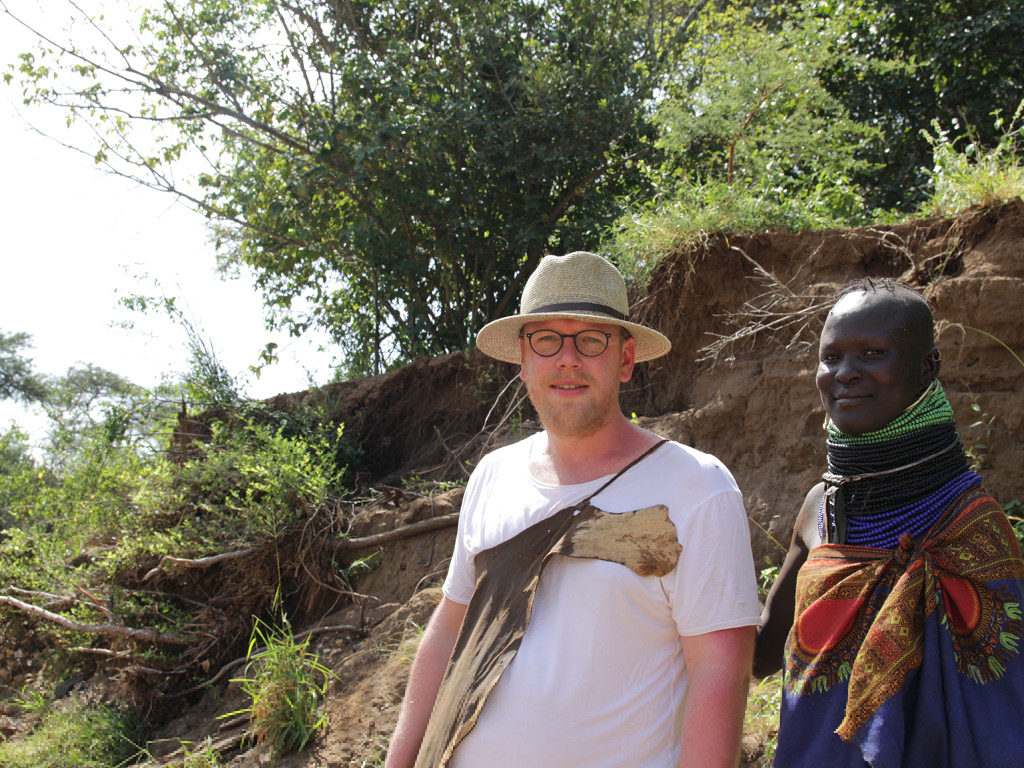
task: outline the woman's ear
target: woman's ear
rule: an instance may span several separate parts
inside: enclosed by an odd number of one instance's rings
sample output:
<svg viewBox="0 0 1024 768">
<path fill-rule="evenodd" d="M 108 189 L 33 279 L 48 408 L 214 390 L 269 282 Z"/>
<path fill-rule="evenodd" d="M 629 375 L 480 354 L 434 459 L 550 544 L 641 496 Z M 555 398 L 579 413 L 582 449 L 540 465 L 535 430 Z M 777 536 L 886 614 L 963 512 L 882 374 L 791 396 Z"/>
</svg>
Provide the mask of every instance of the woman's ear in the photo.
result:
<svg viewBox="0 0 1024 768">
<path fill-rule="evenodd" d="M 941 366 L 941 357 L 937 348 L 933 347 L 925 355 L 921 381 L 922 389 L 927 388 L 934 381 L 938 378 Z"/>
</svg>

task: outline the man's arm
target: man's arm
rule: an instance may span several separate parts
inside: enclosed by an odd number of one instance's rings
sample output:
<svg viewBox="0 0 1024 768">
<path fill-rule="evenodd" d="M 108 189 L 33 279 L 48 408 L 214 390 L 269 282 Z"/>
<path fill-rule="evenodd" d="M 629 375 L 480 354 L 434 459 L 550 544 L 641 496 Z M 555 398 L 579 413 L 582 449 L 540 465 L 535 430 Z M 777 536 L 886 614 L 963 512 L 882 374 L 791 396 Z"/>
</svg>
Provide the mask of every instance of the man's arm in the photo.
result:
<svg viewBox="0 0 1024 768">
<path fill-rule="evenodd" d="M 435 701 L 464 617 L 468 607 L 444 597 L 435 611 L 421 640 L 411 670 L 403 705 L 389 749 L 384 768 L 413 768 Z"/>
<path fill-rule="evenodd" d="M 681 638 L 689 676 L 689 685 L 682 722 L 682 768 L 734 768 L 738 764 L 744 714 L 748 693 L 752 657 L 755 639 L 755 627 L 750 626 L 722 630 Z"/>
<path fill-rule="evenodd" d="M 807 494 L 796 519 L 791 543 L 786 558 L 768 595 L 757 637 L 753 668 L 754 677 L 763 678 L 781 669 L 786 641 L 794 620 L 797 576 L 811 549 L 821 543 L 817 528 L 817 518 L 823 496 L 823 484 L 818 483 Z"/>
</svg>

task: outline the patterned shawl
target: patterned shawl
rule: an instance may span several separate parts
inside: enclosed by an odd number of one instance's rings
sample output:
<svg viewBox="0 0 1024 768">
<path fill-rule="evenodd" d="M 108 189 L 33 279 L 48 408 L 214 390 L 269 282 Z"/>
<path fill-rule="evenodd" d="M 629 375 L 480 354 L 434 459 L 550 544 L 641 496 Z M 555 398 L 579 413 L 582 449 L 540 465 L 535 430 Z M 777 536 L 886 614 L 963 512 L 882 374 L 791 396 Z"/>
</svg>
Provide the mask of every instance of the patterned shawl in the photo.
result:
<svg viewBox="0 0 1024 768">
<path fill-rule="evenodd" d="M 1010 524 L 999 505 L 980 488 L 963 493 L 918 545 L 907 535 L 896 550 L 826 544 L 812 550 L 798 576 L 795 624 L 787 641 L 782 720 L 776 766 L 844 765 L 957 767 L 1019 765 L 1024 757 L 1024 731 L 1017 722 L 1024 707 L 1024 659 L 1020 655 L 1024 593 L 1024 560 Z"/>
</svg>

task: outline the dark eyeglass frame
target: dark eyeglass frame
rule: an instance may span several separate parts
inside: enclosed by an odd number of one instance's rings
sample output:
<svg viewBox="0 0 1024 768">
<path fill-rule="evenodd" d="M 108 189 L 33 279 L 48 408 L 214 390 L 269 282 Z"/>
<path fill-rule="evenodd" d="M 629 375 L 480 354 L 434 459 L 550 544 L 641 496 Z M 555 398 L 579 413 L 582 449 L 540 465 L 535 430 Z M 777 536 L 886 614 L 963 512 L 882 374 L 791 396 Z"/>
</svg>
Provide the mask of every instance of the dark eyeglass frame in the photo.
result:
<svg viewBox="0 0 1024 768">
<path fill-rule="evenodd" d="M 598 357 L 606 351 L 611 337 L 618 336 L 628 339 L 628 336 L 601 331 L 597 329 L 587 329 L 574 334 L 563 334 L 550 329 L 539 329 L 529 333 L 520 332 L 520 338 L 526 338 L 532 351 L 540 357 L 552 357 L 558 354 L 563 348 L 565 339 L 572 338 L 574 346 L 579 354 L 585 357 L 592 358 Z M 601 351 L 595 354 L 589 354 L 583 351 L 579 345 L 578 336 L 588 334 L 605 336 L 605 344 Z M 534 346 L 532 337 L 536 334 L 543 334 L 556 335 L 560 337 L 559 346 L 552 352 L 546 354 L 537 350 Z"/>
</svg>

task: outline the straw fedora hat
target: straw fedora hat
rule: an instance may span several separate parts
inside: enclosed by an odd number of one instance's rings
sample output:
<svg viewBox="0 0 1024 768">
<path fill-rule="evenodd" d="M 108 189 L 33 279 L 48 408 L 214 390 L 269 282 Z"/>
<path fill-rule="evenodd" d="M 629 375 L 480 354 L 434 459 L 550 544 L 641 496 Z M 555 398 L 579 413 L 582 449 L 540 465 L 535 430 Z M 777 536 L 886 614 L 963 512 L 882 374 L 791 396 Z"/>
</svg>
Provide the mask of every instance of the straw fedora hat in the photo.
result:
<svg viewBox="0 0 1024 768">
<path fill-rule="evenodd" d="M 487 355 L 502 361 L 520 363 L 520 333 L 523 326 L 532 322 L 556 319 L 568 319 L 623 326 L 636 341 L 636 363 L 656 358 L 668 353 L 672 343 L 659 332 L 628 320 L 629 312 L 625 282 L 617 268 L 601 256 L 583 251 L 560 256 L 545 256 L 526 284 L 521 301 L 520 314 L 492 321 L 483 327 L 477 335 L 477 346 Z"/>
</svg>

